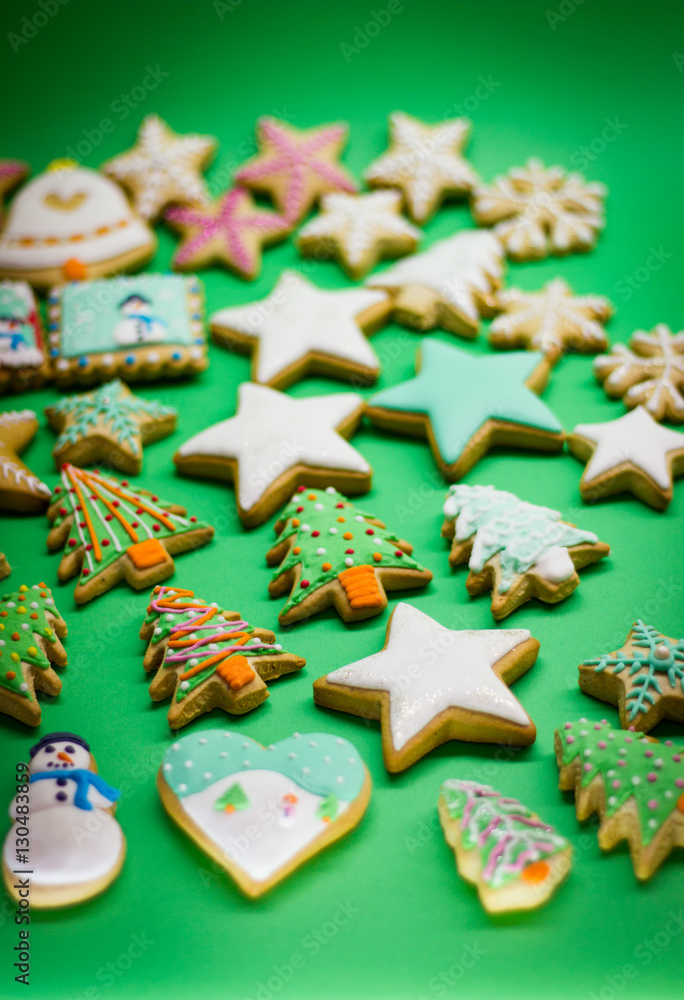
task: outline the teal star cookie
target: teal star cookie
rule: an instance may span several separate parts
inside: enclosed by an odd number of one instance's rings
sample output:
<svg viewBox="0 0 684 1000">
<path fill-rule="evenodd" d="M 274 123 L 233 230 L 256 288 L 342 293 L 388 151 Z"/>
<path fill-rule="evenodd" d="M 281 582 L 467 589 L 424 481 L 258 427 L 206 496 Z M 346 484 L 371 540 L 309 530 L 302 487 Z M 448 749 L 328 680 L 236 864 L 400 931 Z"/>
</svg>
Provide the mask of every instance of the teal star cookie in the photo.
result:
<svg viewBox="0 0 684 1000">
<path fill-rule="evenodd" d="M 435 460 L 448 481 L 458 480 L 493 446 L 523 447 L 552 452 L 559 451 L 563 448 L 563 431 L 560 423 L 548 407 L 536 394 L 542 391 L 548 379 L 549 367 L 542 354 L 535 352 L 511 352 L 504 355 L 476 356 L 435 339 L 423 341 L 417 355 L 417 373 L 414 378 L 379 392 L 370 399 L 367 414 L 373 423 L 384 429 L 428 438 Z"/>
</svg>

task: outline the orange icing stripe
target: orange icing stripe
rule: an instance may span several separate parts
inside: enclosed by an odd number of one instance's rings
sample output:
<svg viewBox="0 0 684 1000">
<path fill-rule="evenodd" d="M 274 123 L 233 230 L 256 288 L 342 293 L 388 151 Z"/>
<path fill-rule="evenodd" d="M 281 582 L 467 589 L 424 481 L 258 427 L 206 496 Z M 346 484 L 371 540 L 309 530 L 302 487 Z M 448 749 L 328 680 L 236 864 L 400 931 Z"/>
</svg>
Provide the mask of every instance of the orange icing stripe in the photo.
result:
<svg viewBox="0 0 684 1000">
<path fill-rule="evenodd" d="M 99 483 L 116 496 L 129 502 L 148 513 L 157 519 L 167 528 L 172 531 L 176 530 L 175 526 L 171 520 L 160 511 L 152 508 L 140 500 L 133 497 L 121 489 L 93 474 L 92 478 Z"/>
<path fill-rule="evenodd" d="M 248 637 L 248 633 L 241 631 L 234 631 L 212 636 L 212 642 L 228 641 L 234 637 L 239 638 L 240 642 L 235 642 L 234 644 L 242 645 L 246 641 L 245 637 Z M 178 639 L 176 640 L 169 640 L 168 647 L 180 648 L 193 645 L 196 641 L 192 639 Z"/>
<path fill-rule="evenodd" d="M 99 542 L 96 536 L 91 518 L 86 506 L 77 475 L 72 471 L 75 467 L 69 466 L 67 469 L 67 474 L 76 492 L 89 533 L 93 548 L 93 553 L 95 560 L 99 562 L 102 558 L 102 554 Z M 76 518 L 76 511 L 74 515 Z"/>
<path fill-rule="evenodd" d="M 202 671 L 208 667 L 223 660 L 232 655 L 233 650 L 229 649 L 218 653 L 206 660 L 198 664 L 194 667 L 180 675 L 181 680 L 187 679 Z M 249 637 L 248 633 L 244 633 L 244 637 L 233 644 L 235 645 L 243 645 Z"/>
<path fill-rule="evenodd" d="M 93 483 L 90 477 L 84 471 L 83 478 L 88 487 L 106 507 L 109 512 L 117 519 L 129 536 L 134 544 L 139 541 L 139 536 L 126 519 L 110 501 L 106 499 Z"/>
</svg>

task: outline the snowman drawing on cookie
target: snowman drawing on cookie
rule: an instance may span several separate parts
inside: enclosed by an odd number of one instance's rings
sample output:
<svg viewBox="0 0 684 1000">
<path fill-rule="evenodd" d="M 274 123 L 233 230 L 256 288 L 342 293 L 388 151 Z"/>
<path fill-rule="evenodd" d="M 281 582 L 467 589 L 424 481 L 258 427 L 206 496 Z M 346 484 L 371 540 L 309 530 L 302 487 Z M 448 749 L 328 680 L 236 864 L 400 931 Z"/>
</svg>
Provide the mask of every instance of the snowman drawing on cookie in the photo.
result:
<svg viewBox="0 0 684 1000">
<path fill-rule="evenodd" d="M 151 300 L 142 295 L 133 293 L 120 302 L 118 308 L 122 318 L 116 325 L 113 332 L 113 339 L 117 345 L 129 345 L 147 343 L 163 342 L 167 332 L 167 324 L 162 320 L 153 314 Z"/>
<path fill-rule="evenodd" d="M 112 815 L 119 793 L 99 776 L 87 742 L 75 734 L 60 732 L 46 735 L 30 749 L 28 785 L 17 785 L 17 794 L 10 808 L 10 816 L 14 822 L 5 839 L 3 851 L 3 877 L 8 894 L 18 902 L 28 886 L 31 908 L 58 908 L 84 901 L 104 891 L 118 875 L 125 857 L 126 843 L 121 828 Z M 24 826 L 29 826 L 28 849 L 22 837 L 26 837 Z"/>
</svg>

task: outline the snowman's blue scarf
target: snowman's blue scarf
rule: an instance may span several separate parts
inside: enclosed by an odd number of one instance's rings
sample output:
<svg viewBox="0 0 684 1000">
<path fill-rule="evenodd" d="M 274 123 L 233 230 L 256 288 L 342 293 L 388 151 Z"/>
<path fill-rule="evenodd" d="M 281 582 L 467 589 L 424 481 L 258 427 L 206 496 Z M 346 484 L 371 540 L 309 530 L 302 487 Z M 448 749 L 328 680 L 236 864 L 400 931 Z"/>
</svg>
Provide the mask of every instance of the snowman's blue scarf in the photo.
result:
<svg viewBox="0 0 684 1000">
<path fill-rule="evenodd" d="M 88 799 L 88 791 L 91 783 L 95 789 L 112 802 L 116 801 L 121 793 L 109 785 L 97 774 L 85 769 L 74 769 L 66 771 L 49 771 L 34 773 L 30 778 L 30 782 L 43 779 L 51 779 L 64 778 L 75 781 L 77 787 L 74 802 L 75 807 L 85 810 L 92 810 L 93 806 Z"/>
</svg>

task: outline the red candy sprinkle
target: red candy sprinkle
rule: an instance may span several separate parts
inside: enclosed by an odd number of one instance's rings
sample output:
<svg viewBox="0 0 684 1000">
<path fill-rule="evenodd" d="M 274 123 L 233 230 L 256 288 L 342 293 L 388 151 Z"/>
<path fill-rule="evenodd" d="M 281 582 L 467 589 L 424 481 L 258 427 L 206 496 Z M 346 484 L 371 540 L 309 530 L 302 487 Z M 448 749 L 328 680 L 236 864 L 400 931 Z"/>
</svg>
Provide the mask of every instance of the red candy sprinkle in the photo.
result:
<svg viewBox="0 0 684 1000">
<path fill-rule="evenodd" d="M 136 511 L 137 516 L 138 515 L 141 515 L 143 512 L 142 508 L 138 508 Z"/>
<path fill-rule="evenodd" d="M 131 527 L 135 529 L 136 528 L 139 526 L 139 522 L 135 521 L 131 523 Z"/>
<path fill-rule="evenodd" d="M 108 514 L 106 515 L 105 516 L 105 521 L 111 521 L 114 515 Z"/>
<path fill-rule="evenodd" d="M 92 544 L 88 543 L 85 547 L 86 551 L 88 551 L 92 550 L 93 547 Z"/>
<path fill-rule="evenodd" d="M 296 513 L 300 513 L 304 511 L 304 507 L 302 506 L 298 506 L 296 509 Z"/>
<path fill-rule="evenodd" d="M 120 506 L 120 501 L 115 499 L 111 501 L 112 505 L 112 506 L 116 507 Z"/>
<path fill-rule="evenodd" d="M 161 529 L 161 525 L 157 523 L 156 523 L 152 525 L 154 531 L 160 531 Z"/>
<path fill-rule="evenodd" d="M 77 545 L 77 543 L 75 539 L 71 538 L 70 540 L 69 538 L 69 546 L 73 547 Z"/>
<path fill-rule="evenodd" d="M 354 553 L 354 549 L 350 548 L 345 550 L 345 554 L 352 554 Z"/>
<path fill-rule="evenodd" d="M 307 588 L 309 585 L 309 581 L 307 580 L 302 580 L 300 583 L 300 587 L 303 589 Z"/>
<path fill-rule="evenodd" d="M 67 509 L 63 507 L 60 507 L 58 512 L 59 512 L 60 515 L 63 516 L 67 514 Z"/>
<path fill-rule="evenodd" d="M 401 557 L 404 555 L 403 551 L 397 549 L 396 551 L 395 549 L 395 554 L 397 557 Z"/>
<path fill-rule="evenodd" d="M 344 504 L 342 503 L 338 503 L 334 506 L 337 508 L 343 508 L 344 506 Z"/>
<path fill-rule="evenodd" d="M 189 520 L 191 521 L 189 522 L 195 523 L 197 520 L 196 516 L 191 516 Z"/>
<path fill-rule="evenodd" d="M 304 491 L 305 487 L 302 485 L 303 486 L 298 486 L 296 490 L 297 493 L 300 493 Z"/>
<path fill-rule="evenodd" d="M 62 492 L 61 488 L 60 486 L 56 486 L 53 492 L 56 494 L 58 494 Z"/>
<path fill-rule="evenodd" d="M 160 498 L 156 495 L 151 495 L 151 498 L 150 498 L 152 502 L 157 502 L 159 499 Z"/>
<path fill-rule="evenodd" d="M 371 528 L 367 529 L 366 530 L 366 534 L 371 536 L 374 535 L 374 530 Z"/>
<path fill-rule="evenodd" d="M 110 543 L 109 539 L 103 539 L 101 543 L 103 547 L 104 546 L 108 546 Z"/>
<path fill-rule="evenodd" d="M 121 482 L 121 486 L 124 487 L 128 487 L 129 485 L 129 481 L 125 480 L 122 480 Z"/>
<path fill-rule="evenodd" d="M 83 529 L 84 528 L 86 527 L 86 522 L 84 521 L 80 522 L 79 523 L 79 527 Z"/>
<path fill-rule="evenodd" d="M 82 572 L 82 576 L 86 576 L 89 575 L 90 570 L 87 568 L 83 568 Z"/>
<path fill-rule="evenodd" d="M 320 535 L 320 531 L 316 530 L 315 530 L 311 532 L 312 536 L 313 537 L 317 537 Z"/>
</svg>

